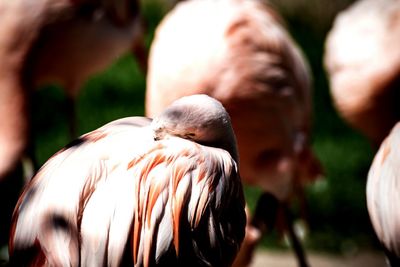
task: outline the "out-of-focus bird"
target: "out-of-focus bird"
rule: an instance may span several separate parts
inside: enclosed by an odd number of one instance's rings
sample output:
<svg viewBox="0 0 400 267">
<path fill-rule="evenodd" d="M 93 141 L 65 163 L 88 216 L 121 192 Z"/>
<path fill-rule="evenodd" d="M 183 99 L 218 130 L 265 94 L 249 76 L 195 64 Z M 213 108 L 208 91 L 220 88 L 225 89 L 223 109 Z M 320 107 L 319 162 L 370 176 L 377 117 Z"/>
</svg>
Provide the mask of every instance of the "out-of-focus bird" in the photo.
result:
<svg viewBox="0 0 400 267">
<path fill-rule="evenodd" d="M 123 54 L 131 50 L 141 50 L 138 56 L 142 65 L 146 68 L 147 57 L 143 46 L 141 22 L 139 14 L 139 3 L 135 0 L 116 1 L 112 0 L 105 1 L 95 0 L 68 0 L 36 1 L 16 0 L 16 1 L 0 1 L 0 21 L 2 26 L 0 30 L 0 83 L 1 89 L 0 104 L 2 120 L 0 136 L 0 142 L 2 149 L 2 160 L 0 164 L 0 178 L 10 164 L 15 162 L 25 148 L 29 131 L 30 95 L 35 88 L 48 83 L 57 83 L 64 87 L 69 102 L 74 102 L 83 83 L 92 75 L 104 69 Z M 76 135 L 75 122 L 71 120 L 71 131 Z M 69 105 L 72 119 L 74 105 Z"/>
<path fill-rule="evenodd" d="M 177 100 L 153 121 L 142 117 L 134 117 L 117 120 L 81 137 L 49 159 L 29 183 L 23 193 L 15 210 L 9 243 L 11 262 L 17 266 L 222 266 L 230 266 L 244 237 L 246 221 L 244 197 L 238 167 L 236 142 L 229 116 L 219 101 L 205 95 L 196 95 Z"/>
<path fill-rule="evenodd" d="M 29 30 L 35 31 L 35 36 L 32 42 L 27 55 L 24 75 L 28 82 L 28 86 L 35 87 L 52 82 L 63 86 L 69 100 L 73 103 L 77 96 L 83 84 L 90 76 L 103 70 L 121 56 L 129 51 L 133 51 L 143 72 L 147 72 L 147 54 L 144 46 L 143 25 L 140 15 L 139 0 L 125 0 L 121 1 L 111 0 L 86 0 L 66 1 L 54 0 L 52 1 L 43 1 L 45 6 L 36 5 L 35 10 L 39 13 L 40 25 Z M 72 134 L 76 134 L 76 128 L 71 128 Z M 19 0 L 25 5 L 30 5 L 25 1 Z M 72 119 L 71 121 L 71 127 L 75 126 Z M 71 114 L 73 119 L 74 114 L 72 109 Z M 71 109 L 75 106 L 69 105 Z"/>
<path fill-rule="evenodd" d="M 363 0 L 357 2 L 339 14 L 335 20 L 326 40 L 324 61 L 330 82 L 331 93 L 335 106 L 339 113 L 350 125 L 364 134 L 371 140 L 372 144 L 378 147 L 394 125 L 400 118 L 400 107 L 397 103 L 400 95 L 400 51 L 399 47 L 400 39 L 400 2 L 392 0 Z"/>
<path fill-rule="evenodd" d="M 67 96 L 70 132 L 72 136 L 76 137 L 75 100 L 82 85 L 90 76 L 102 70 L 126 52 L 133 51 L 144 69 L 146 68 L 147 57 L 143 42 L 143 31 L 139 14 L 139 3 L 135 0 L 47 0 L 28 1 L 24 0 L 14 0 L 12 1 L 0 1 L 0 78 L 0 176 L 1 206 L 11 198 L 9 192 L 16 183 L 15 179 L 19 178 L 19 166 L 22 157 L 33 159 L 34 151 L 30 121 L 32 103 L 31 98 L 32 94 L 36 88 L 47 83 L 57 83 L 64 88 Z M 1 238 L 11 217 L 12 211 L 6 212 L 7 207 L 2 207 L 0 234 Z M 12 208 L 15 205 L 16 198 L 13 202 Z"/>
<path fill-rule="evenodd" d="M 396 184 L 399 156 L 396 150 L 399 140 L 399 125 L 393 127 L 400 119 L 400 107 L 397 103 L 400 95 L 400 2 L 389 0 L 362 0 L 356 2 L 337 16 L 326 40 L 324 62 L 330 82 L 331 94 L 338 113 L 353 127 L 366 136 L 376 148 L 380 148 L 376 155 L 368 175 L 367 190 L 367 204 L 370 217 L 377 236 L 384 246 L 392 266 L 400 266 L 399 228 L 398 197 L 400 192 Z"/>
<path fill-rule="evenodd" d="M 374 159 L 369 172 L 366 193 L 368 210 L 373 227 L 377 236 L 384 248 L 389 262 L 391 266 L 400 266 L 400 189 L 399 185 L 400 179 L 400 153 L 399 149 L 400 143 L 400 123 L 397 123 L 386 139 L 382 143 Z"/>
<path fill-rule="evenodd" d="M 181 96 L 199 93 L 207 94 L 221 101 L 231 116 L 238 143 L 242 178 L 245 183 L 258 186 L 270 194 L 285 206 L 307 181 L 311 181 L 321 174 L 321 166 L 310 148 L 311 109 L 311 90 L 309 68 L 300 50 L 286 31 L 280 17 L 268 6 L 259 1 L 245 1 L 237 0 L 215 1 L 211 0 L 199 1 L 182 1 L 165 17 L 158 27 L 150 49 L 147 80 L 146 105 L 146 115 L 151 117 L 159 114 L 162 109 Z M 266 196 L 261 200 L 266 209 L 255 215 L 259 229 L 264 227 L 262 218 L 267 217 L 274 222 L 275 217 L 261 214 L 277 211 L 270 197 Z M 254 242 L 258 242 L 260 235 L 256 233 Z"/>
</svg>

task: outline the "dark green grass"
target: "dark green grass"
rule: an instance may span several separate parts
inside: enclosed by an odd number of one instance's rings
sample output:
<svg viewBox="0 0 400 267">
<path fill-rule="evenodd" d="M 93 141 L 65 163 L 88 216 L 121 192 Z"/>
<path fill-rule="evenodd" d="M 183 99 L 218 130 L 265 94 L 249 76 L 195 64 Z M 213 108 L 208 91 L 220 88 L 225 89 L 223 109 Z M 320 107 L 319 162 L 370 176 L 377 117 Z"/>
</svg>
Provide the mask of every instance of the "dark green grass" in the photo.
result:
<svg viewBox="0 0 400 267">
<path fill-rule="evenodd" d="M 302 21 L 295 18 L 289 18 L 288 24 L 293 35 L 303 49 L 310 62 L 314 78 L 314 119 L 313 146 L 324 166 L 326 173 L 326 177 L 314 185 L 307 187 L 307 193 L 310 234 L 306 240 L 307 247 L 318 250 L 341 252 L 355 251 L 359 248 L 369 248 L 377 245 L 371 229 L 365 203 L 365 187 L 367 172 L 374 153 L 365 138 L 348 127 L 337 114 L 332 105 L 327 81 L 322 64 L 323 43 L 326 33 L 320 33 L 312 32 Z M 77 103 L 78 115 L 78 130 L 80 134 L 90 131 L 114 119 L 129 116 L 143 115 L 144 103 L 145 79 L 139 70 L 132 56 L 126 55 L 107 70 L 89 80 L 82 89 Z M 33 116 L 34 122 L 36 146 L 36 154 L 41 165 L 54 153 L 69 142 L 66 119 L 66 112 L 63 102 L 65 98 L 63 91 L 59 87 L 50 86 L 36 92 L 34 97 L 35 107 Z M 152 7 L 148 7 L 144 12 L 147 19 L 150 32 L 148 39 L 149 43 L 153 35 L 152 32 L 162 14 Z M 246 188 L 246 199 L 252 209 L 260 192 L 255 188 Z M 269 247 L 282 247 L 282 243 L 277 242 L 276 232 L 269 237 L 264 239 L 264 244 Z"/>
</svg>

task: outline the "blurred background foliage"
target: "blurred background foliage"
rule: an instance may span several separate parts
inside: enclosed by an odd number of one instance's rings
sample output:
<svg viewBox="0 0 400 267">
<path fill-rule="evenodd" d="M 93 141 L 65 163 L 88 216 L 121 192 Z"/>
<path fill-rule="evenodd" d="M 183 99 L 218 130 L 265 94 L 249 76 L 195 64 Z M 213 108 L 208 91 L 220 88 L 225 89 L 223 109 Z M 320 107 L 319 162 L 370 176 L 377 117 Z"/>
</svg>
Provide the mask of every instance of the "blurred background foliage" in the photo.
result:
<svg viewBox="0 0 400 267">
<path fill-rule="evenodd" d="M 309 234 L 305 241 L 306 247 L 313 250 L 343 253 L 355 253 L 360 249 L 369 249 L 378 247 L 372 230 L 366 208 L 365 195 L 366 177 L 374 152 L 367 140 L 344 123 L 332 106 L 327 79 L 323 66 L 324 41 L 336 14 L 354 1 L 347 0 L 273 0 L 271 2 L 286 21 L 288 29 L 303 50 L 310 64 L 314 82 L 314 113 L 313 146 L 325 169 L 326 177 L 307 188 Z M 81 135 L 115 119 L 128 116 L 142 116 L 144 112 L 145 78 L 139 69 L 134 58 L 129 53 L 115 62 L 110 68 L 90 79 L 80 93 L 78 104 L 78 130 Z M 52 85 L 37 91 L 34 96 L 35 107 L 33 115 L 36 150 L 36 155 L 41 165 L 53 154 L 68 142 L 67 117 L 63 92 L 59 87 Z M 147 31 L 146 40 L 149 46 L 153 37 L 155 28 L 171 4 L 162 0 L 143 0 L 142 12 L 146 22 Z M 260 193 L 257 189 L 246 187 L 246 195 L 250 208 L 254 207 L 257 197 Z M 265 239 L 264 245 L 270 248 L 285 248 L 284 242 L 276 243 L 276 233 Z"/>
</svg>

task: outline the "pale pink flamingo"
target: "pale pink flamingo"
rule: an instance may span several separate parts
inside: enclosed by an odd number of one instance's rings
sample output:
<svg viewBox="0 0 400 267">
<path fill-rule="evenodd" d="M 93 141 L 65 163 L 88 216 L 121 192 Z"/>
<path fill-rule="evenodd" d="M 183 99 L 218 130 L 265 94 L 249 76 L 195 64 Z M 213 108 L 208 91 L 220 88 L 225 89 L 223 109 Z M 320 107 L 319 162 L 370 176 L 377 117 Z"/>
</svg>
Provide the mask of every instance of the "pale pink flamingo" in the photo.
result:
<svg viewBox="0 0 400 267">
<path fill-rule="evenodd" d="M 0 127 L 0 145 L 1 149 L 0 177 L 3 177 L 9 166 L 15 164 L 26 147 L 29 125 L 29 98 L 32 91 L 41 85 L 49 83 L 57 83 L 64 87 L 68 100 L 74 102 L 83 83 L 92 75 L 104 69 L 120 56 L 125 53 L 143 46 L 141 22 L 139 15 L 139 3 L 135 0 L 116 1 L 112 0 L 102 1 L 74 0 L 40 0 L 33 2 L 25 0 L 1 1 L 0 6 L 0 21 L 2 26 L 0 30 L 0 85 L 1 89 L 0 102 L 0 113 L 2 123 Z M 145 52 L 141 52 L 140 57 L 143 68 L 147 66 Z M 71 132 L 75 132 L 75 123 L 71 121 Z M 70 105 L 72 115 L 74 105 Z"/>
<path fill-rule="evenodd" d="M 138 0 L 125 0 L 121 1 L 113 0 L 96 1 L 80 0 L 69 1 L 63 0 L 42 1 L 47 3 L 42 7 L 38 3 L 37 8 L 42 20 L 41 24 L 35 29 L 28 29 L 36 32 L 36 36 L 32 41 L 29 52 L 24 60 L 26 64 L 24 74 L 29 86 L 35 88 L 50 82 L 59 84 L 64 87 L 70 106 L 70 116 L 71 136 L 76 134 L 74 115 L 74 103 L 84 82 L 93 75 L 100 72 L 124 54 L 130 51 L 134 52 L 144 73 L 147 69 L 147 54 L 144 46 L 143 25 L 139 12 L 140 8 Z M 55 14 L 51 14 L 53 6 L 62 6 Z"/>
<path fill-rule="evenodd" d="M 11 263 L 20 266 L 213 266 L 230 266 L 244 237 L 246 220 L 244 199 L 237 161 L 236 142 L 228 114 L 219 101 L 205 95 L 196 95 L 177 100 L 153 121 L 143 117 L 133 117 L 117 120 L 80 137 L 48 160 L 26 187 L 15 209 L 9 244 Z"/>
<path fill-rule="evenodd" d="M 19 167 L 22 157 L 33 159 L 33 139 L 30 127 L 31 95 L 36 88 L 47 83 L 57 83 L 63 87 L 67 95 L 70 131 L 72 136 L 76 135 L 75 100 L 82 85 L 90 76 L 104 69 L 120 56 L 128 51 L 134 51 L 142 64 L 143 69 L 146 69 L 147 56 L 143 44 L 143 31 L 139 14 L 139 3 L 135 0 L 125 0 L 121 1 L 109 0 L 37 0 L 33 1 L 23 0 L 0 1 L 0 134 L 0 193 L 1 197 L 0 242 L 4 237 L 13 210 L 8 211 L 3 205 L 14 207 L 17 196 L 11 200 L 10 190 L 17 191 L 21 188 L 15 189 L 17 183 L 16 179 L 20 178 Z M 31 178 L 31 171 L 26 176 Z"/>
<path fill-rule="evenodd" d="M 366 193 L 368 210 L 375 233 L 382 244 L 385 250 L 390 266 L 400 266 L 400 189 L 399 185 L 400 179 L 400 153 L 399 149 L 400 143 L 400 123 L 397 123 L 390 133 L 382 143 L 374 159 L 369 172 Z"/>
<path fill-rule="evenodd" d="M 244 183 L 259 186 L 274 198 L 264 195 L 259 204 L 265 208 L 251 218 L 247 236 L 244 242 L 243 254 L 238 258 L 238 266 L 248 264 L 253 249 L 265 230 L 265 225 L 274 226 L 277 200 L 285 207 L 297 192 L 302 192 L 304 184 L 315 179 L 321 172 L 321 166 L 311 150 L 310 144 L 311 120 L 311 84 L 308 66 L 301 52 L 284 27 L 280 18 L 270 7 L 258 1 L 245 1 L 237 0 L 215 1 L 210 0 L 200 1 L 193 0 L 180 2 L 163 20 L 158 27 L 150 50 L 147 81 L 146 106 L 146 115 L 151 117 L 158 115 L 163 108 L 181 96 L 199 93 L 207 94 L 221 101 L 231 116 L 238 143 L 241 172 Z M 307 265 L 301 251 L 298 259 L 302 266 Z M 295 246 L 300 245 L 294 241 Z"/>
<path fill-rule="evenodd" d="M 324 60 L 330 83 L 331 96 L 338 113 L 353 127 L 366 135 L 374 146 L 378 147 L 394 125 L 400 118 L 400 107 L 398 103 L 400 88 L 400 2 L 391 0 L 363 0 L 357 2 L 339 14 L 335 20 L 333 26 L 326 39 Z"/>
</svg>

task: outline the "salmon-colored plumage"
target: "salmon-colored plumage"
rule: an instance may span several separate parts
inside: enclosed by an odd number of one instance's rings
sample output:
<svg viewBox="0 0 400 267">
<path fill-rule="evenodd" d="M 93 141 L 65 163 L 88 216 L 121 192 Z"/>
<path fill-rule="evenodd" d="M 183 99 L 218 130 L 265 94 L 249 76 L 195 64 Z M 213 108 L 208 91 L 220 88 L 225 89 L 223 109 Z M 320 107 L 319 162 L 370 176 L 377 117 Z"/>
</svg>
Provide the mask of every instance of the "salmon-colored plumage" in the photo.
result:
<svg viewBox="0 0 400 267">
<path fill-rule="evenodd" d="M 386 139 L 385 139 L 375 157 L 369 172 L 366 192 L 367 196 L 367 205 L 372 224 L 378 238 L 383 245 L 387 254 L 389 260 L 392 266 L 398 266 L 400 263 L 400 203 L 400 154 L 398 148 L 400 145 L 400 124 L 397 123 Z"/>
<path fill-rule="evenodd" d="M 238 170 L 235 139 L 228 114 L 219 102 L 205 95 L 197 95 L 177 100 L 154 120 L 136 117 L 117 120 L 81 137 L 49 159 L 27 186 L 22 195 L 15 210 L 9 243 L 11 263 L 20 266 L 230 266 L 242 242 L 246 223 L 243 192 Z"/>
<path fill-rule="evenodd" d="M 240 158 L 241 174 L 245 183 L 261 187 L 265 191 L 271 193 L 281 202 L 287 202 L 306 183 L 313 180 L 321 174 L 321 166 L 311 150 L 310 144 L 311 124 L 311 80 L 308 65 L 301 52 L 284 27 L 283 21 L 276 12 L 260 1 L 231 0 L 219 1 L 208 0 L 202 1 L 191 0 L 181 2 L 165 17 L 157 28 L 150 51 L 146 98 L 146 115 L 151 117 L 158 115 L 163 108 L 181 96 L 199 93 L 207 94 L 221 101 L 229 112 L 237 138 Z"/>
<path fill-rule="evenodd" d="M 331 30 L 328 35 L 326 42 L 324 61 L 329 78 L 332 98 L 339 113 L 351 126 L 360 131 L 370 139 L 373 144 L 378 147 L 394 125 L 400 118 L 400 108 L 397 102 L 400 90 L 400 52 L 399 48 L 400 38 L 400 2 L 391 0 L 362 0 L 356 2 L 338 15 Z"/>
</svg>

